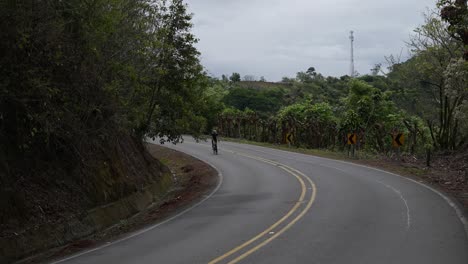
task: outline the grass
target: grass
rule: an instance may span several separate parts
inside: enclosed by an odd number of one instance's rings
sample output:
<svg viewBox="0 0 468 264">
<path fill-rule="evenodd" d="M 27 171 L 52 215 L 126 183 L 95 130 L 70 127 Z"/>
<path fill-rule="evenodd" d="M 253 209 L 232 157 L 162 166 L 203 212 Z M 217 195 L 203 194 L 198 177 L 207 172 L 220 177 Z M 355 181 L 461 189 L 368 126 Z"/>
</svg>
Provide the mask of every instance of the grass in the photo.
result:
<svg viewBox="0 0 468 264">
<path fill-rule="evenodd" d="M 223 138 L 224 142 L 225 141 L 237 143 L 248 144 L 265 147 L 287 151 L 304 154 L 312 155 L 326 158 L 342 160 L 349 160 L 372 159 L 376 159 L 377 156 L 367 152 L 361 151 L 356 151 L 356 155 L 354 158 L 347 155 L 347 151 L 338 151 L 326 149 L 313 149 L 297 147 L 293 146 L 289 147 L 286 145 L 281 145 L 269 143 L 252 141 L 247 140 L 243 139 L 231 138 Z"/>
<path fill-rule="evenodd" d="M 338 160 L 346 161 L 378 168 L 391 172 L 410 177 L 422 177 L 428 173 L 428 171 L 422 168 L 404 166 L 402 161 L 386 159 L 379 155 L 363 151 L 356 151 L 356 157 L 352 157 L 348 156 L 347 151 L 340 151 L 325 149 L 312 149 L 283 145 L 261 142 L 249 141 L 249 140 L 233 138 L 225 138 L 221 138 L 225 141 L 244 144 L 248 144 L 265 147 L 287 151 Z"/>
<path fill-rule="evenodd" d="M 170 160 L 166 158 L 162 157 L 157 159 L 164 165 L 169 166 L 170 164 Z"/>
</svg>

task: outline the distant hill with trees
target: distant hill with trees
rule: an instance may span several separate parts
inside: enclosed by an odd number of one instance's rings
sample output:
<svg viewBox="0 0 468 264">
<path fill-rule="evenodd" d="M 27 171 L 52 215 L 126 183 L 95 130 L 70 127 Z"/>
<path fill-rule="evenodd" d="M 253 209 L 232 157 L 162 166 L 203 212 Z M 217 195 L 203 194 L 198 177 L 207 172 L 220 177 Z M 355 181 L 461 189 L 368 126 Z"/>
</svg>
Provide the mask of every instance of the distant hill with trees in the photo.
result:
<svg viewBox="0 0 468 264">
<path fill-rule="evenodd" d="M 341 149 L 345 147 L 345 136 L 349 133 L 356 133 L 358 137 L 358 148 L 372 152 L 388 153 L 392 151 L 392 135 L 396 133 L 406 134 L 407 142 L 402 150 L 409 153 L 423 155 L 432 151 L 441 152 L 464 151 L 468 146 L 468 81 L 468 67 L 465 57 L 467 24 L 460 21 L 467 17 L 466 3 L 445 1 L 439 1 L 439 16 L 436 11 L 425 16 L 425 23 L 416 29 L 407 44 L 412 53 L 410 59 L 402 61 L 396 56 L 386 56 L 386 68 L 379 63 L 367 74 L 353 78 L 348 76 L 336 77 L 325 77 L 312 67 L 297 73 L 295 77 L 284 77 L 282 81 L 277 83 L 257 81 L 234 81 L 224 78 L 220 80 L 212 79 L 211 84 L 224 91 L 221 99 L 224 109 L 217 115 L 219 120 L 210 120 L 210 124 L 218 124 L 222 134 L 232 137 L 246 138 L 261 141 L 284 143 L 286 133 L 293 133 L 296 139 L 294 143 L 296 146 Z"/>
</svg>

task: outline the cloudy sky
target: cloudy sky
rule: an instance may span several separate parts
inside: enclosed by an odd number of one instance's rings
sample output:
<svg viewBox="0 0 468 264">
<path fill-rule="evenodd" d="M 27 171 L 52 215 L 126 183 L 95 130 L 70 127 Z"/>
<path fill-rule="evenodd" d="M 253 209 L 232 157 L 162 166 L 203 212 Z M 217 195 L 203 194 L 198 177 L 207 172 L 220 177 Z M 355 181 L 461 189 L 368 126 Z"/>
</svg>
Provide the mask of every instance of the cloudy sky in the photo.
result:
<svg viewBox="0 0 468 264">
<path fill-rule="evenodd" d="M 233 72 L 238 72 L 242 75 L 264 76 L 268 81 L 279 81 L 283 76 L 294 77 L 296 72 L 305 70 L 311 66 L 324 75 L 341 76 L 349 73 L 349 60 L 350 54 L 349 31 L 353 29 L 355 36 L 355 69 L 361 74 L 368 73 L 375 63 L 384 62 L 384 56 L 401 53 L 403 47 L 403 57 L 408 54 L 405 45 L 413 29 L 424 22 L 423 13 L 429 8 L 434 8 L 436 0 L 259 0 L 187 0 L 189 12 L 194 13 L 194 33 L 200 40 L 197 47 L 201 53 L 201 60 L 207 71 L 213 76 L 220 77 L 222 73 L 229 75 Z"/>
</svg>

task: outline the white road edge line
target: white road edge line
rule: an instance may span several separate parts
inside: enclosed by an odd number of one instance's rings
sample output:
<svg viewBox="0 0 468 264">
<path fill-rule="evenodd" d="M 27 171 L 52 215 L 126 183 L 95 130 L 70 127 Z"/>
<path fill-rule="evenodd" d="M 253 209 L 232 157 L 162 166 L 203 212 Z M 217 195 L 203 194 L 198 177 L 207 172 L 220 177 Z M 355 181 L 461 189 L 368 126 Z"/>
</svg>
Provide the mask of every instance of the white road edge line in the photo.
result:
<svg viewBox="0 0 468 264">
<path fill-rule="evenodd" d="M 69 257 L 56 261 L 55 261 L 50 264 L 56 264 L 65 262 L 76 258 L 105 248 L 112 245 L 125 241 L 129 239 L 140 235 L 156 228 L 181 216 L 195 208 L 213 196 L 219 189 L 223 182 L 223 176 L 220 170 L 215 166 L 209 162 L 205 161 L 198 157 L 191 155 L 214 168 L 218 173 L 218 184 L 214 190 L 207 196 L 205 198 L 194 205 L 171 217 L 159 223 L 134 233 L 112 242 L 105 244 L 93 249 L 78 253 Z"/>
<path fill-rule="evenodd" d="M 468 240 L 468 220 L 466 216 L 464 214 L 462 210 L 452 199 L 436 189 L 426 184 L 394 173 L 379 169 L 363 165 L 351 163 L 352 162 L 339 161 L 338 162 L 366 168 L 396 176 L 414 183 L 426 188 L 427 189 L 432 191 L 437 194 L 447 202 L 454 210 L 459 219 L 464 227 L 465 231 L 465 234 Z M 329 160 L 331 159 L 326 159 Z"/>
<path fill-rule="evenodd" d="M 332 159 L 328 158 L 319 157 L 314 155 L 305 154 L 277 149 L 259 146 L 255 147 L 265 148 L 271 150 L 275 150 L 279 152 L 287 153 L 291 153 L 301 155 L 308 156 L 320 159 L 337 162 L 354 166 L 362 167 L 373 170 L 399 177 L 417 184 L 427 189 L 432 191 L 437 194 L 442 198 L 454 209 L 456 214 L 464 227 L 465 231 L 465 234 L 468 240 L 468 219 L 463 212 L 459 205 L 456 203 L 449 197 L 439 191 L 428 185 L 424 183 L 390 172 L 372 167 L 354 163 L 345 161 Z M 258 150 L 253 151 L 258 151 L 267 154 L 271 155 L 273 154 L 264 151 Z M 242 145 L 255 146 L 248 144 L 244 144 Z M 233 143 L 231 141 L 227 145 L 229 145 Z"/>
<path fill-rule="evenodd" d="M 399 198 L 404 202 L 406 209 L 406 214 L 407 222 L 406 229 L 409 230 L 411 225 L 410 209 L 409 208 L 407 200 L 404 197 L 400 191 L 392 186 L 385 183 L 379 180 L 375 180 L 376 182 L 381 184 L 386 187 L 390 189 L 397 194 L 398 194 Z M 340 171 L 345 174 L 349 175 L 349 172 L 346 171 L 338 168 L 322 164 L 317 164 L 317 165 Z"/>
<path fill-rule="evenodd" d="M 385 183 L 381 181 L 377 180 L 377 182 L 385 186 L 393 191 L 397 194 L 398 194 L 400 198 L 404 203 L 406 207 L 407 219 L 407 228 L 405 229 L 409 230 L 411 225 L 410 209 L 409 208 L 407 201 L 404 197 L 401 192 L 392 186 Z"/>
</svg>

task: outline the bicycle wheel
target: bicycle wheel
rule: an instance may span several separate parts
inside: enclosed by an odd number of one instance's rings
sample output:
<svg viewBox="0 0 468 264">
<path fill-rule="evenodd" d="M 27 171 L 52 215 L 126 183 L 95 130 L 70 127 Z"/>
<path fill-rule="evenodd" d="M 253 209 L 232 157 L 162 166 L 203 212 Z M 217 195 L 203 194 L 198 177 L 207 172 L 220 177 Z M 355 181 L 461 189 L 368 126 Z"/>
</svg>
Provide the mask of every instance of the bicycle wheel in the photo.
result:
<svg viewBox="0 0 468 264">
<path fill-rule="evenodd" d="M 218 153 L 217 149 L 217 145 L 213 140 L 212 142 L 212 146 L 213 154 L 217 155 L 216 154 Z"/>
</svg>

